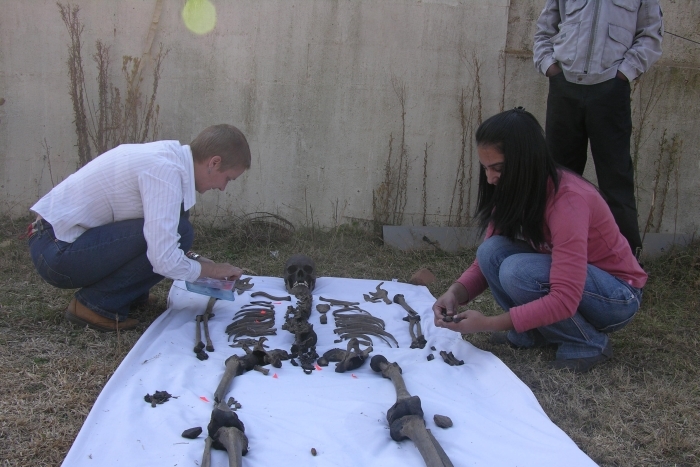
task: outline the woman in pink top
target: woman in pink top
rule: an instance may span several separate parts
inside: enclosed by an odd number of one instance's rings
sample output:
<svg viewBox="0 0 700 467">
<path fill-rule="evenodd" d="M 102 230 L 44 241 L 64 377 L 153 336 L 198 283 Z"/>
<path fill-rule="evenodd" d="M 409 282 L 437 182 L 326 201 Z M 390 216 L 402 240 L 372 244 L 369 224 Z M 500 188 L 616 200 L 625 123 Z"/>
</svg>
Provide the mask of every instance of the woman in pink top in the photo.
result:
<svg viewBox="0 0 700 467">
<path fill-rule="evenodd" d="M 557 355 L 552 367 L 584 373 L 612 356 L 612 346 L 607 334 L 625 327 L 638 310 L 647 276 L 633 255 L 627 241 L 621 234 L 607 205 L 595 187 L 575 174 L 557 166 L 548 152 L 542 128 L 532 115 L 520 107 L 491 117 L 478 128 L 476 135 L 477 150 L 481 165 L 476 219 L 486 233 L 484 242 L 478 248 L 475 261 L 462 275 L 433 305 L 436 325 L 465 334 L 488 331 L 509 331 L 492 335 L 495 340 L 520 348 L 557 345 Z M 457 308 L 471 301 L 488 287 L 505 313 L 488 317 L 474 309 L 457 314 Z"/>
</svg>

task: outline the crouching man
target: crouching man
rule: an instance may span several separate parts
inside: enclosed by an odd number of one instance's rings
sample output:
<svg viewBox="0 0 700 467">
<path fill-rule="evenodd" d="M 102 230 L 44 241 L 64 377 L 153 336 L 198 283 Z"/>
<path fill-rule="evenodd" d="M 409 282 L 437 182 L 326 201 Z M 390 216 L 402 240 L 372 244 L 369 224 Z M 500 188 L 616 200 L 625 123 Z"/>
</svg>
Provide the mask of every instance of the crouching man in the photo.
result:
<svg viewBox="0 0 700 467">
<path fill-rule="evenodd" d="M 30 208 L 38 217 L 30 226 L 28 244 L 37 273 L 48 283 L 59 288 L 79 289 L 65 311 L 66 318 L 74 324 L 106 332 L 133 329 L 139 321 L 128 317 L 130 307 L 147 301 L 150 289 L 165 277 L 175 280 L 194 281 L 201 277 L 232 280 L 241 276 L 241 269 L 227 263 L 217 263 L 190 252 L 194 237 L 193 227 L 189 221 L 189 210 L 195 203 L 195 192 L 202 193 L 214 188 L 222 190 L 251 166 L 250 148 L 243 133 L 234 126 L 223 124 L 206 128 L 187 146 L 175 141 L 160 141 L 142 144 L 123 144 L 102 154 L 63 181 Z"/>
</svg>

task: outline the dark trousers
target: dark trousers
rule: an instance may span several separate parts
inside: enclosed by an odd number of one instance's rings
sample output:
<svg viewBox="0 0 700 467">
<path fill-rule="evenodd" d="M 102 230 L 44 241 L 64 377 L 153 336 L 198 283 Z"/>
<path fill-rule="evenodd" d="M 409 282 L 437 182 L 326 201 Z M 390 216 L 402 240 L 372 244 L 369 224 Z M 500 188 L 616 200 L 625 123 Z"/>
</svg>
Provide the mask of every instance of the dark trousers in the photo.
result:
<svg viewBox="0 0 700 467">
<path fill-rule="evenodd" d="M 48 283 L 59 288 L 79 288 L 75 295 L 76 299 L 93 311 L 109 319 L 121 321 L 127 318 L 131 304 L 147 298 L 149 290 L 164 278 L 155 272 L 146 254 L 147 246 L 143 231 L 144 219 L 132 219 L 104 225 L 87 230 L 72 243 L 66 243 L 55 238 L 52 226 L 43 220 L 38 223 L 37 230 L 29 239 L 29 246 L 32 259 L 38 273 Z M 194 232 L 187 212 L 182 212 L 178 228 L 180 239 L 179 247 L 184 251 L 188 251 L 193 243 Z"/>
<path fill-rule="evenodd" d="M 546 118 L 546 140 L 551 154 L 558 163 L 579 174 L 583 173 L 587 159 L 587 151 L 589 139 L 599 188 L 609 207 L 623 236 L 628 240 L 633 253 L 638 255 L 642 246 L 638 223 L 636 202 L 634 190 L 634 171 L 630 153 L 630 141 L 632 129 L 629 82 L 616 78 L 594 85 L 579 85 L 566 81 L 563 72 L 549 78 L 549 91 Z"/>
</svg>

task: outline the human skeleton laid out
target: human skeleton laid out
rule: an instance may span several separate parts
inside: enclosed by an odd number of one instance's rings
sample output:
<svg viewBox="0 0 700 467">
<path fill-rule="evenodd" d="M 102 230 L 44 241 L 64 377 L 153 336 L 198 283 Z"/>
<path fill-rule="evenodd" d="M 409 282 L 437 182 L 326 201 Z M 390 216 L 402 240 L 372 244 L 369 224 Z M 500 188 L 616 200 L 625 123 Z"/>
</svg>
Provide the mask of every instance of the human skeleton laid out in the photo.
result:
<svg viewBox="0 0 700 467">
<path fill-rule="evenodd" d="M 242 406 L 231 397 L 224 401 L 232 388 L 234 379 L 252 370 L 268 375 L 267 365 L 280 369 L 283 361 L 288 360 L 295 366 L 299 365 L 307 375 L 335 361 L 335 373 L 349 372 L 362 367 L 377 343 L 391 348 L 399 348 L 399 342 L 386 328 L 386 322 L 360 307 L 360 302 L 320 296 L 316 308 L 321 324 L 327 323 L 327 313 L 332 314 L 336 325 L 332 332 L 337 336 L 333 343 L 347 342 L 345 349 L 333 348 L 319 356 L 315 348 L 320 339 L 309 320 L 312 313 L 317 272 L 315 262 L 305 254 L 294 254 L 285 264 L 283 274 L 284 283 L 288 296 L 253 290 L 254 285 L 249 278 L 237 281 L 236 288 L 238 294 L 249 293 L 251 300 L 238 308 L 226 330 L 231 347 L 243 349 L 244 355 L 232 355 L 225 360 L 225 368 L 214 394 L 214 406 L 208 428 L 201 466 L 210 465 L 211 447 L 228 451 L 230 465 L 241 466 L 241 458 L 248 450 L 248 439 L 245 434 L 245 427 L 234 411 Z M 393 381 L 397 394 L 397 402 L 387 414 L 392 438 L 397 441 L 408 437 L 413 440 L 428 466 L 451 466 L 449 459 L 425 424 L 419 397 L 409 395 L 401 377 L 401 368 L 395 363 L 390 363 L 380 354 L 372 359 L 372 368 Z M 420 315 L 408 305 L 402 294 L 395 294 L 391 300 L 388 290 L 382 287 L 385 282 L 380 282 L 373 291 L 362 295 L 366 303 L 400 306 L 409 314 L 402 319 L 408 322 L 412 349 L 423 349 L 426 342 L 420 326 Z M 210 318 L 214 317 L 213 309 L 217 299 L 211 297 L 204 312 L 196 316 L 195 352 L 200 360 L 208 358 L 204 349 L 210 352 L 215 351 L 207 325 Z M 295 303 L 288 305 L 281 328 L 294 335 L 289 352 L 283 349 L 268 350 L 267 336 L 275 336 L 275 302 L 292 301 L 292 295 Z M 183 432 L 183 436 L 197 437 L 201 431 L 191 427 Z M 455 365 L 454 361 L 445 357 L 445 362 Z M 201 324 L 206 342 L 202 342 Z M 322 339 L 327 338 L 328 333 L 324 331 Z"/>
</svg>

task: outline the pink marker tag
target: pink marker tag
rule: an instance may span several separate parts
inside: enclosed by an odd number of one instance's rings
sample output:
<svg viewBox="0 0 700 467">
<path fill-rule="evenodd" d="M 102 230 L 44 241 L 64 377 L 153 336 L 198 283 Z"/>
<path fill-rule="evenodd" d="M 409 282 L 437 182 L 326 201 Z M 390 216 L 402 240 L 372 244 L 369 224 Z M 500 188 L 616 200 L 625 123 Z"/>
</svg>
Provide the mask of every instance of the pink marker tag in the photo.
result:
<svg viewBox="0 0 700 467">
<path fill-rule="evenodd" d="M 351 374 L 351 377 L 357 379 L 358 378 L 355 374 Z"/>
<path fill-rule="evenodd" d="M 204 396 L 200 396 L 200 399 L 205 402 L 209 402 L 209 400 Z"/>
<path fill-rule="evenodd" d="M 278 375 L 275 373 L 273 376 L 273 378 L 278 379 Z"/>
<path fill-rule="evenodd" d="M 321 371 L 322 369 L 319 365 L 315 363 L 314 366 L 315 364 L 315 368 L 317 371 Z"/>
</svg>

